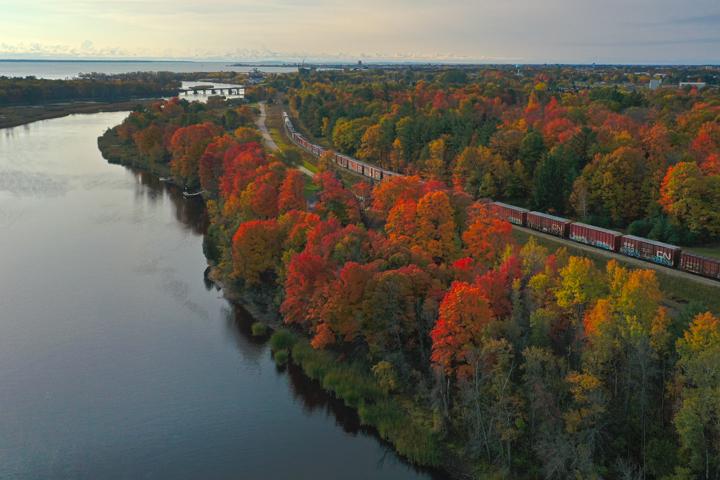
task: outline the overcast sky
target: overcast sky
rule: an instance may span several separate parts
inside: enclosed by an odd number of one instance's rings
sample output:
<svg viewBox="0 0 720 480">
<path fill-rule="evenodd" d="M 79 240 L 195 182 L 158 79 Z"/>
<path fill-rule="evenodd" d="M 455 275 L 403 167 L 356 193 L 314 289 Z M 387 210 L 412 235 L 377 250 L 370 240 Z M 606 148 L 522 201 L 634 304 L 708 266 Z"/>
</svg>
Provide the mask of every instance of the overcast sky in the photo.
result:
<svg viewBox="0 0 720 480">
<path fill-rule="evenodd" d="M 720 63 L 720 0 L 278 0 L 0 0 L 0 58 L 52 58 L 71 57 L 266 60 L 270 59 L 387 60 L 529 63 Z"/>
</svg>

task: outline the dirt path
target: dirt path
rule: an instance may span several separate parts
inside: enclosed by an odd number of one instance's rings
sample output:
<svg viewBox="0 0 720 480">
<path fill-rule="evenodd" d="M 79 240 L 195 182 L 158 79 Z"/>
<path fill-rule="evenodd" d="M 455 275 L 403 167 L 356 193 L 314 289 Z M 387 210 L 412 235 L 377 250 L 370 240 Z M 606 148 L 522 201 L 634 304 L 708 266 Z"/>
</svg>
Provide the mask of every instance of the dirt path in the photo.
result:
<svg viewBox="0 0 720 480">
<path fill-rule="evenodd" d="M 714 280 L 656 264 L 637 259 L 605 250 L 543 233 L 527 228 L 513 225 L 513 229 L 547 240 L 570 247 L 610 259 L 615 259 L 638 267 L 647 269 L 650 268 L 667 275 L 688 280 L 712 287 L 720 289 L 720 282 Z"/>
<path fill-rule="evenodd" d="M 266 107 L 264 102 L 260 102 L 258 105 L 260 110 L 260 114 L 256 120 L 256 124 L 260 131 L 267 149 L 268 148 L 272 151 L 280 151 L 279 147 L 270 134 L 266 125 Z M 314 175 L 312 171 L 301 165 L 296 166 L 296 168 L 308 176 L 313 177 Z"/>
</svg>

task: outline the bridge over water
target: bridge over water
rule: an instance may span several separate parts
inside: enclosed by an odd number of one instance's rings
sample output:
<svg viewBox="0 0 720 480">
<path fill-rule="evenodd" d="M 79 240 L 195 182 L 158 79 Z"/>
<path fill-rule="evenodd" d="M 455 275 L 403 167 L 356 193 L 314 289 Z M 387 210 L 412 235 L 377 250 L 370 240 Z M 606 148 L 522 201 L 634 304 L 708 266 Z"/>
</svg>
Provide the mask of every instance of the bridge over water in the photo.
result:
<svg viewBox="0 0 720 480">
<path fill-rule="evenodd" d="M 198 85 L 189 87 L 178 89 L 178 96 L 183 95 L 194 95 L 203 94 L 220 95 L 225 94 L 230 95 L 234 94 L 239 95 L 244 92 L 245 87 L 243 85 L 231 86 Z"/>
</svg>

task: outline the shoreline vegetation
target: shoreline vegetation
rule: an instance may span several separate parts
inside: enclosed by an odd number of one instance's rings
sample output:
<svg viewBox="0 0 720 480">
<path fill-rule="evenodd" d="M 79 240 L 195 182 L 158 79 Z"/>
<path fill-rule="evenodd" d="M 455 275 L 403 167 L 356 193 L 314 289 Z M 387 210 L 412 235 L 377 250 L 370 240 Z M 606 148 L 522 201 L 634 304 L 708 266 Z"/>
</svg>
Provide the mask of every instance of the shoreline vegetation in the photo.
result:
<svg viewBox="0 0 720 480">
<path fill-rule="evenodd" d="M 204 72 L 184 73 L 162 72 L 132 72 L 119 74 L 87 73 L 71 79 L 48 79 L 32 77 L 21 78 L 0 76 L 0 128 L 11 128 L 42 120 L 62 117 L 67 115 L 130 110 L 144 107 L 162 98 L 176 96 L 183 81 L 201 81 L 237 84 L 246 82 L 247 75 L 235 72 Z"/>
<path fill-rule="evenodd" d="M 231 304 L 238 304 L 254 317 L 253 333 L 259 337 L 268 337 L 275 362 L 281 369 L 291 360 L 309 378 L 318 382 L 321 387 L 358 412 L 362 425 L 373 430 L 381 440 L 390 443 L 397 453 L 416 467 L 442 477 L 450 475 L 454 478 L 468 478 L 467 473 L 459 460 L 453 456 L 440 457 L 439 440 L 432 426 L 435 420 L 432 411 L 425 410 L 414 404 L 412 398 L 389 394 L 373 375 L 371 366 L 355 362 L 348 365 L 343 362 L 343 356 L 313 349 L 308 339 L 284 325 L 280 312 L 273 307 L 275 293 L 263 289 L 249 288 L 245 285 L 239 286 L 231 278 L 231 273 L 218 262 L 210 234 L 205 237 L 204 248 L 209 265 L 205 273 L 206 279 L 216 285 Z M 104 158 L 110 163 L 141 169 L 159 177 L 169 179 L 172 174 L 170 167 L 159 162 L 150 162 L 133 147 L 122 141 L 115 128 L 106 131 L 98 140 L 98 146 Z M 172 179 L 169 183 L 182 187 Z"/>
<path fill-rule="evenodd" d="M 701 377 L 708 353 L 720 351 L 720 319 L 696 301 L 670 307 L 655 270 L 625 268 L 615 261 L 601 262 L 535 241 L 517 241 L 509 224 L 493 217 L 460 185 L 451 187 L 437 177 L 400 176 L 373 186 L 361 181 L 347 186 L 320 160 L 313 180 L 317 200 L 311 209 L 305 195 L 308 181 L 284 152 L 267 152 L 254 122 L 258 112 L 246 105 L 237 107 L 218 102 L 205 105 L 175 99 L 132 112 L 122 124 L 106 131 L 97 143 L 106 159 L 167 176 L 186 189 L 203 189 L 210 222 L 203 248 L 211 266 L 206 276 L 217 283 L 229 300 L 243 304 L 255 318 L 274 329 L 269 342 L 278 366 L 291 362 L 357 411 L 364 425 L 372 427 L 405 458 L 419 466 L 441 469 L 456 478 L 634 478 L 681 479 L 715 461 L 713 447 L 692 432 L 716 428 L 699 406 L 711 401 L 714 379 Z M 250 90 L 250 101 L 282 98 Z"/>
<path fill-rule="evenodd" d="M 130 111 L 138 107 L 157 101 L 157 99 L 138 99 L 113 102 L 76 101 L 39 105 L 11 106 L 0 107 L 0 128 L 11 128 L 29 124 L 38 121 L 59 118 L 74 114 L 90 114 L 104 112 Z"/>
</svg>

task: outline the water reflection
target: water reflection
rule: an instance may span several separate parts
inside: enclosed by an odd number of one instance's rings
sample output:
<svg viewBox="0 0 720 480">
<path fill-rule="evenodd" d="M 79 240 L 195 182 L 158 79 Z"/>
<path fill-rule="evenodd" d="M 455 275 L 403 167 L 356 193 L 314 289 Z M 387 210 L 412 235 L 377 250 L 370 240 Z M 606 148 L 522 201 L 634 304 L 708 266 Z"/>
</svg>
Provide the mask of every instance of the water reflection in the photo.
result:
<svg viewBox="0 0 720 480">
<path fill-rule="evenodd" d="M 180 190 L 149 175 L 107 163 L 97 151 L 96 136 L 123 119 L 124 113 L 107 113 L 50 120 L 34 124 L 30 132 L 17 129 L 11 138 L 0 134 L 0 179 L 7 184 L 0 194 L 0 312 L 0 478 L 66 478 L 83 479 L 158 478 L 189 479 L 201 478 L 254 480 L 301 478 L 362 480 L 368 478 L 387 480 L 430 478 L 406 466 L 359 425 L 355 415 L 293 369 L 278 372 L 265 342 L 250 335 L 252 317 L 240 307 L 232 308 L 202 274 L 208 266 L 200 245 L 208 222 L 201 199 L 185 199 Z M 66 191 L 49 199 L 46 182 L 24 180 L 44 176 L 63 182 Z"/>
<path fill-rule="evenodd" d="M 378 459 L 378 468 L 382 467 L 383 463 L 392 457 L 393 461 L 399 461 L 417 473 L 428 475 L 435 480 L 448 480 L 448 476 L 442 472 L 417 467 L 402 459 L 397 458 L 391 445 L 382 439 L 378 434 L 376 430 L 362 425 L 356 410 L 347 406 L 343 402 L 324 390 L 320 383 L 306 376 L 298 365 L 290 363 L 284 367 L 277 367 L 277 373 L 288 378 L 290 392 L 294 400 L 302 406 L 304 412 L 308 415 L 323 413 L 327 416 L 334 419 L 335 425 L 351 436 L 365 435 L 374 437 L 382 451 Z M 232 313 L 228 312 L 228 329 L 237 343 L 240 350 L 246 359 L 257 362 L 268 353 L 264 346 L 267 339 L 253 336 L 251 330 L 254 319 L 241 305 L 235 305 Z"/>
<path fill-rule="evenodd" d="M 172 202 L 176 220 L 195 234 L 204 235 L 209 225 L 209 221 L 202 196 L 187 198 L 183 196 L 181 187 L 160 181 L 156 176 L 135 168 L 125 167 L 134 176 L 137 186 L 135 193 L 136 200 L 146 200 L 152 204 L 166 200 Z"/>
<path fill-rule="evenodd" d="M 394 451 L 389 444 L 379 437 L 375 429 L 363 426 L 356 411 L 337 398 L 327 393 L 318 382 L 307 377 L 298 366 L 291 363 L 285 367 L 276 369 L 279 375 L 286 375 L 289 381 L 289 390 L 295 401 L 302 406 L 304 412 L 309 415 L 321 412 L 334 419 L 336 425 L 350 436 L 365 435 L 374 437 L 378 442 L 383 452 L 378 461 L 381 467 L 387 456 L 395 456 Z M 177 220 L 199 234 L 207 233 L 208 220 L 203 201 L 199 197 L 185 198 L 180 188 L 160 181 L 154 176 L 135 169 L 129 169 L 144 188 L 138 189 L 145 192 L 146 197 L 170 199 L 175 209 Z M 228 333 L 236 344 L 245 362 L 258 365 L 269 352 L 266 345 L 268 338 L 253 336 L 251 327 L 255 320 L 252 316 L 242 305 L 235 304 L 226 312 L 226 324 Z M 417 467 L 400 458 L 403 464 L 420 474 L 427 474 L 436 480 L 447 479 L 443 473 Z M 208 290 L 214 289 L 221 295 L 221 290 L 204 276 L 205 284 Z"/>
<path fill-rule="evenodd" d="M 240 305 L 232 305 L 227 311 L 225 316 L 228 335 L 235 343 L 239 352 L 241 352 L 245 361 L 249 361 L 257 365 L 269 353 L 266 347 L 267 338 L 261 338 L 253 336 L 251 331 L 251 327 L 254 321 L 251 315 Z"/>
</svg>

